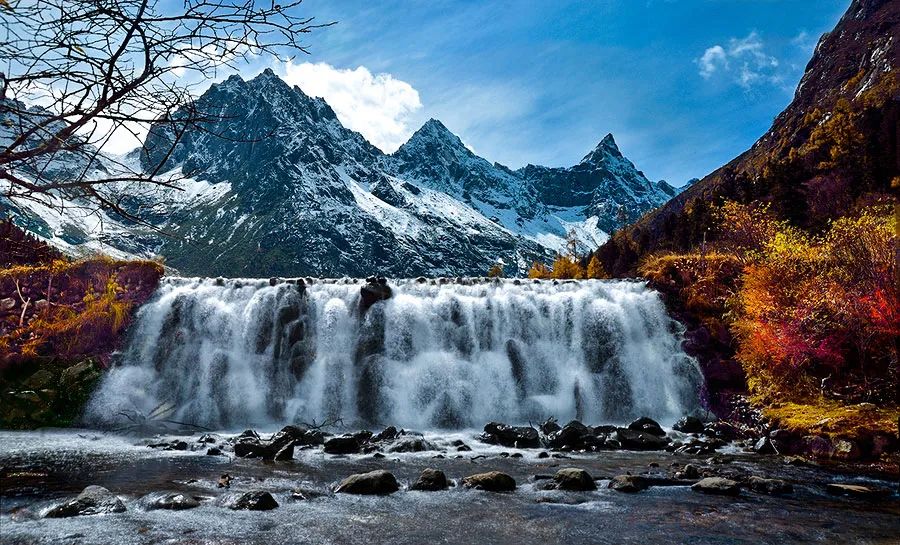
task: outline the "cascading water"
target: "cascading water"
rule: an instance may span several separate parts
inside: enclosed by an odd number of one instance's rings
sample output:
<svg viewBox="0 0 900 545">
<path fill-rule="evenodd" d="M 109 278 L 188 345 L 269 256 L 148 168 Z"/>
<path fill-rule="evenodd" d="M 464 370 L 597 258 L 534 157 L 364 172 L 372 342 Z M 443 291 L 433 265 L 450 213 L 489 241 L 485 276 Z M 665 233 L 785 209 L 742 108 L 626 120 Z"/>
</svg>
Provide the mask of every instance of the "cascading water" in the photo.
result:
<svg viewBox="0 0 900 545">
<path fill-rule="evenodd" d="M 172 419 L 216 428 L 340 419 L 346 424 L 390 424 L 418 428 L 468 428 L 493 420 L 522 422 L 554 416 L 564 421 L 575 417 L 590 422 L 622 422 L 642 414 L 667 422 L 696 409 L 700 377 L 695 362 L 680 349 L 679 325 L 668 317 L 658 294 L 640 283 L 628 281 L 584 281 L 563 283 L 391 281 L 392 296 L 367 308 L 361 303 L 360 284 L 353 280 L 312 283 L 169 278 L 162 283 L 154 299 L 140 309 L 129 344 L 89 405 L 87 419 L 96 422 L 112 421 L 121 410 L 147 414 L 162 403 L 175 407 Z"/>
</svg>

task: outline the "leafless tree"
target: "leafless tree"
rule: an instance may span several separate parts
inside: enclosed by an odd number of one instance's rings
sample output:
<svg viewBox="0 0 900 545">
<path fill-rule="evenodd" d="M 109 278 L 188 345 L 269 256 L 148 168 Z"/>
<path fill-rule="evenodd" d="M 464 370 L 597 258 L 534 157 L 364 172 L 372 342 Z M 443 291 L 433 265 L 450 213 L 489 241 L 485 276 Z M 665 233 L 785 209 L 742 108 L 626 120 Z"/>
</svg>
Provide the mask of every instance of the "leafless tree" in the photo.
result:
<svg viewBox="0 0 900 545">
<path fill-rule="evenodd" d="M 165 0 L 0 0 L 0 195 L 12 199 L 35 199 L 52 206 L 62 197 L 112 211 L 128 219 L 141 221 L 124 202 L 147 192 L 177 185 L 172 178 L 162 176 L 160 170 L 184 133 L 212 120 L 217 113 L 200 111 L 193 101 L 199 85 L 262 54 L 284 59 L 307 50 L 301 39 L 314 29 L 326 26 L 298 13 L 302 0 L 276 4 L 274 0 L 259 2 L 252 0 L 183 0 L 183 5 Z M 159 124 L 174 135 L 170 149 L 152 166 L 131 160 L 101 159 L 100 150 L 114 139 L 130 134 L 136 139 Z"/>
</svg>

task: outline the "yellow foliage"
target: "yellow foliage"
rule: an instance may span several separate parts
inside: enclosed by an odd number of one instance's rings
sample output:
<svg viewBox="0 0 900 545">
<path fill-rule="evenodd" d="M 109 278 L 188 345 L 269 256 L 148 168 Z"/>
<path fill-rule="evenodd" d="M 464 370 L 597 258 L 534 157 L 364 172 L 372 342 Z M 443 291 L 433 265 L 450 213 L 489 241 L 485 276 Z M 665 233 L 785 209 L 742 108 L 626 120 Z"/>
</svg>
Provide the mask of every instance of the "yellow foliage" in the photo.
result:
<svg viewBox="0 0 900 545">
<path fill-rule="evenodd" d="M 503 278 L 503 267 L 500 263 L 496 263 L 488 270 L 487 276 L 493 278 Z"/>
<path fill-rule="evenodd" d="M 609 276 L 603 267 L 599 259 L 596 254 L 592 256 L 589 262 L 586 273 L 586 277 L 592 279 L 599 279 L 608 278 Z"/>
<path fill-rule="evenodd" d="M 551 272 L 549 268 L 544 264 L 539 262 L 534 262 L 528 272 L 528 278 L 535 279 L 547 279 L 551 278 Z"/>
<path fill-rule="evenodd" d="M 560 255 L 555 260 L 552 266 L 551 278 L 558 279 L 581 279 L 585 278 L 585 271 L 573 257 Z"/>
</svg>

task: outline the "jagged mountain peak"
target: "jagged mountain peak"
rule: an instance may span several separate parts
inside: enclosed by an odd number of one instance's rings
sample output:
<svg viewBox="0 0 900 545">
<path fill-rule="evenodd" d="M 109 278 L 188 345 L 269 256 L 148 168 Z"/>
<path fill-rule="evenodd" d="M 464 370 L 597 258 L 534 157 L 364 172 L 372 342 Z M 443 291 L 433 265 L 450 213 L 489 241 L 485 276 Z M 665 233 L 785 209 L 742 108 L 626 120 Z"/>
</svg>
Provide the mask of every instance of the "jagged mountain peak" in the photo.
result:
<svg viewBox="0 0 900 545">
<path fill-rule="evenodd" d="M 611 156 L 618 158 L 624 157 L 619 149 L 612 133 L 608 133 L 593 150 L 584 157 L 581 161 L 581 163 L 591 163 L 596 164 Z"/>
<path fill-rule="evenodd" d="M 397 152 L 398 153 L 405 148 L 408 150 L 411 148 L 422 148 L 423 146 L 436 147 L 452 150 L 457 150 L 466 154 L 472 154 L 458 136 L 447 128 L 441 121 L 431 118 L 422 125 Z"/>
</svg>

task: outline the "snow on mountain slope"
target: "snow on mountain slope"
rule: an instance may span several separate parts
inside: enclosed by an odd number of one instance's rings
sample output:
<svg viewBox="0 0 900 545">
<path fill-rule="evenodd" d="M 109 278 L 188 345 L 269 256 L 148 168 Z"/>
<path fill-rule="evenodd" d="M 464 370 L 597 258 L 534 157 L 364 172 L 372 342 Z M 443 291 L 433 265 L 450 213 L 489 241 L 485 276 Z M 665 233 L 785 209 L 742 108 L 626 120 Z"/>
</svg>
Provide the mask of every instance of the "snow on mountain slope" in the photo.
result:
<svg viewBox="0 0 900 545">
<path fill-rule="evenodd" d="M 169 154 L 177 126 L 158 124 L 151 129 L 143 149 L 108 163 L 147 170 L 160 166 L 183 191 L 160 190 L 131 200 L 128 207 L 155 225 L 155 230 L 103 217 L 102 224 L 72 214 L 15 203 L 4 206 L 38 227 L 32 230 L 71 251 L 81 247 L 138 256 L 161 254 L 183 274 L 244 276 L 289 275 L 333 276 L 381 274 L 397 276 L 482 274 L 499 259 L 508 264 L 507 274 L 523 274 L 534 260 L 547 260 L 564 247 L 567 233 L 574 232 L 583 251 L 597 246 L 625 219 L 665 202 L 665 186 L 650 183 L 618 150 L 610 135 L 577 166 L 566 169 L 530 166 L 516 172 L 477 156 L 440 122 L 431 119 L 394 154 L 386 156 L 357 133 L 344 127 L 324 99 L 309 97 L 268 71 L 247 82 L 236 76 L 213 86 L 195 102 L 212 120 L 187 131 Z M 81 234 L 67 239 L 63 233 L 75 229 Z"/>
</svg>

